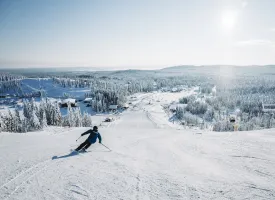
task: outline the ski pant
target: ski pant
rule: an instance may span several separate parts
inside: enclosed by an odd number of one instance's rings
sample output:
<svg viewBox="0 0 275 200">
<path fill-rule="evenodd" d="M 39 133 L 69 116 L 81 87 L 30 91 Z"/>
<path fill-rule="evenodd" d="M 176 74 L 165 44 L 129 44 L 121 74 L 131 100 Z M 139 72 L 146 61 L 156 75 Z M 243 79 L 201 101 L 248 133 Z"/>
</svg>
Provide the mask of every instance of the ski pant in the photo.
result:
<svg viewBox="0 0 275 200">
<path fill-rule="evenodd" d="M 87 140 L 86 140 L 76 149 L 74 150 L 78 151 L 82 149 L 88 149 L 91 145 L 91 143 Z"/>
</svg>

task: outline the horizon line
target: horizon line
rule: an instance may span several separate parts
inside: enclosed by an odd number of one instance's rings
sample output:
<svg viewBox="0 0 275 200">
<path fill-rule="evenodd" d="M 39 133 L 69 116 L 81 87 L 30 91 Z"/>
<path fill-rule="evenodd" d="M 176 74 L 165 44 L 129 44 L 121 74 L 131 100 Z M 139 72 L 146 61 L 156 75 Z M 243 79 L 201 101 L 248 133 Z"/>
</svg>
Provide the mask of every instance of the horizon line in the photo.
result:
<svg viewBox="0 0 275 200">
<path fill-rule="evenodd" d="M 159 66 L 155 65 L 147 66 L 141 65 L 143 66 L 58 66 L 54 65 L 50 66 L 0 66 L 0 70 L 3 69 L 51 69 L 56 68 L 54 69 L 71 68 L 82 68 L 80 69 L 86 68 L 108 70 L 153 70 L 169 68 L 176 67 L 220 67 L 224 66 L 231 67 L 257 67 L 274 66 L 275 68 L 275 63 L 273 64 L 258 64 L 247 65 L 227 64 L 209 64 L 203 65 L 187 64 L 175 65 L 163 66 Z"/>
</svg>

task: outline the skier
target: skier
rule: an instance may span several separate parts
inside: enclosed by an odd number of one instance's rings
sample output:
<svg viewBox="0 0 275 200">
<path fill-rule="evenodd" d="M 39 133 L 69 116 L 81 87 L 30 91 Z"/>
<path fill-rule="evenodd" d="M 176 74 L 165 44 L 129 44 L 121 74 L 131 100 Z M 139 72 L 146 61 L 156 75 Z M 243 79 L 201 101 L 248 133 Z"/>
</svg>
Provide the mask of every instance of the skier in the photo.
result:
<svg viewBox="0 0 275 200">
<path fill-rule="evenodd" d="M 87 134 L 90 134 L 88 138 L 77 148 L 76 147 L 75 151 L 79 151 L 81 150 L 86 151 L 90 146 L 92 144 L 96 142 L 97 138 L 99 139 L 99 143 L 101 143 L 102 139 L 100 133 L 98 131 L 98 127 L 96 126 L 94 126 L 93 129 L 91 129 L 81 134 L 81 136 L 83 136 Z"/>
</svg>

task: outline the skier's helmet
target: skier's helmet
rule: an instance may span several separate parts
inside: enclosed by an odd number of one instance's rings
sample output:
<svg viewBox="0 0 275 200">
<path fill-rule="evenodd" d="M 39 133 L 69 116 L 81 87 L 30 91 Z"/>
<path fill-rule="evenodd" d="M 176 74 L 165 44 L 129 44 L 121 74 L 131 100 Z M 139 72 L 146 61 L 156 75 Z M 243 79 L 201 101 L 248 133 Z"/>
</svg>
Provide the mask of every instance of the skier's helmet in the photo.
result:
<svg viewBox="0 0 275 200">
<path fill-rule="evenodd" d="M 98 131 L 98 127 L 96 126 L 94 126 L 93 129 L 94 131 Z"/>
</svg>

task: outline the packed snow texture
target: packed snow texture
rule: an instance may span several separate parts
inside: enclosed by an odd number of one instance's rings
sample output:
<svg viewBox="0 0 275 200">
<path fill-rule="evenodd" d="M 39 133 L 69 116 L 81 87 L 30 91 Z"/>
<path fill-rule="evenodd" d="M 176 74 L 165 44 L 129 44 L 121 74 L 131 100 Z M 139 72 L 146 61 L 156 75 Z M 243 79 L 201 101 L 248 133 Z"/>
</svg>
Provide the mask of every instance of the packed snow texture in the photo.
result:
<svg viewBox="0 0 275 200">
<path fill-rule="evenodd" d="M 0 133 L 0 149 L 1 153 L 0 162 L 0 199 L 103 199 L 173 199 L 177 200 L 182 199 L 275 199 L 275 129 L 257 131 L 221 133 L 189 129 L 180 129 L 174 123 L 167 121 L 167 116 L 161 107 L 162 103 L 171 101 L 172 97 L 162 94 L 153 93 L 149 94 L 137 94 L 128 110 L 113 122 L 101 123 L 105 116 L 93 116 L 93 123 L 98 126 L 103 139 L 102 143 L 109 147 L 112 151 L 97 143 L 91 146 L 88 153 L 75 154 L 69 150 L 74 149 L 87 138 L 85 136 L 76 142 L 76 140 L 87 128 L 72 128 L 48 127 L 44 131 L 24 133 Z"/>
</svg>

